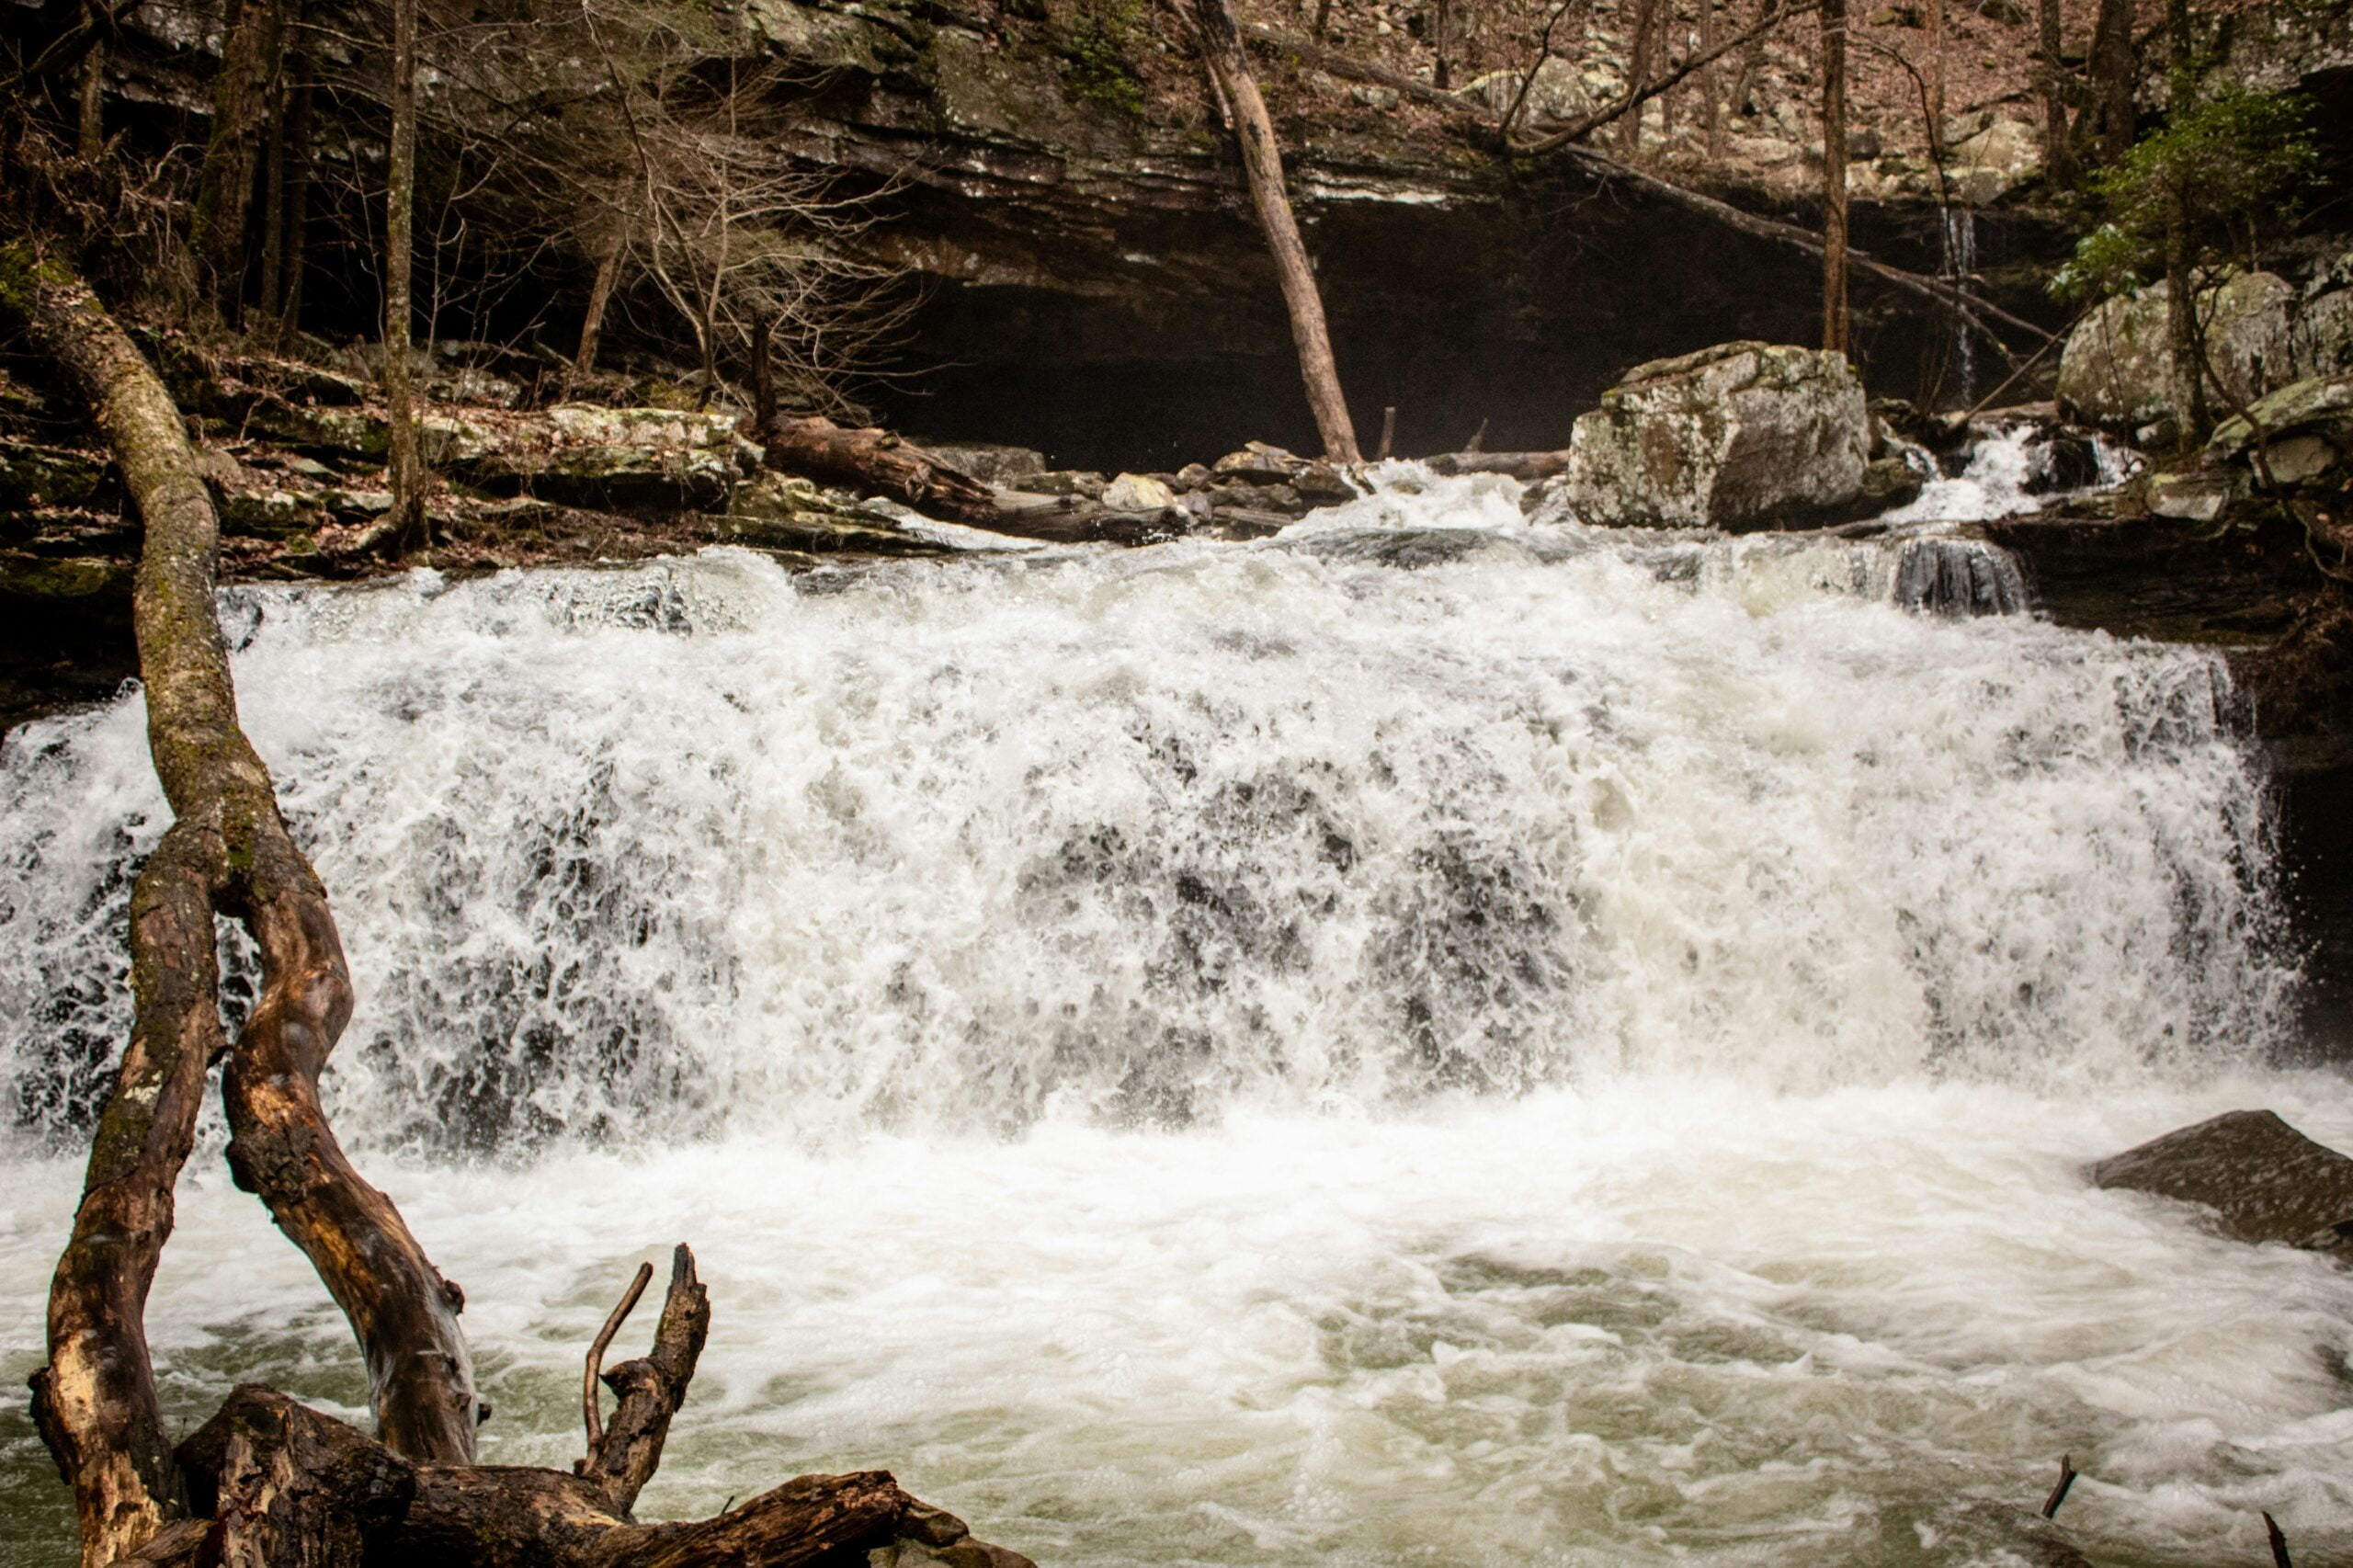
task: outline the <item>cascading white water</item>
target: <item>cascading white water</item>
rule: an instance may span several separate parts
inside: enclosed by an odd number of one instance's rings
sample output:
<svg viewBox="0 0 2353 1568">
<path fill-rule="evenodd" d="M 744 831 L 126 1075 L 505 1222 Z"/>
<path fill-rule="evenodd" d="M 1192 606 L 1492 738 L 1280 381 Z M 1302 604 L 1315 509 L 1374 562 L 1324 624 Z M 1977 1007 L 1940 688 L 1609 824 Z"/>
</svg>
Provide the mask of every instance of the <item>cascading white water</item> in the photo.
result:
<svg viewBox="0 0 2353 1568">
<path fill-rule="evenodd" d="M 2225 1247 L 2150 1202 L 2084 1191 L 2070 1165 L 2250 1095 L 2343 1142 L 2353 1126 L 2326 1081 L 2268 1073 L 2294 977 L 2271 893 L 2263 798 L 2216 658 L 1995 617 L 1916 615 L 1919 540 L 1688 541 L 1521 522 L 1515 485 L 1393 469 L 1381 492 L 1268 541 L 878 566 L 792 578 L 756 557 L 230 596 L 244 714 L 336 902 L 361 998 L 329 1085 L 337 1123 L 469 1297 L 502 1460 L 563 1462 L 579 1349 L 639 1252 L 686 1238 L 704 1252 L 719 1329 L 654 1504 L 689 1512 L 795 1469 L 876 1463 L 1047 1562 L 1913 1562 L 1994 1539 L 1955 1499 L 2027 1496 L 2062 1449 L 2088 1471 L 2070 1512 L 2115 1561 L 2203 1562 L 2266 1506 L 2316 1545 L 2342 1535 L 2353 1429 L 2328 1415 L 2353 1290 L 2313 1258 Z M 0 755 L 0 840 L 17 873 L 0 910 L 0 1063 L 17 1130 L 0 1247 L 10 1387 L 37 1361 L 39 1288 L 72 1204 L 71 1143 L 123 1020 L 120 926 L 130 869 L 162 824 L 134 702 L 28 727 Z M 176 1407 L 191 1415 L 237 1375 L 355 1403 L 358 1382 L 316 1281 L 201 1153 L 151 1319 Z M 62 1527 L 17 1399 L 0 1416 L 0 1550 L 53 1562 Z"/>
<path fill-rule="evenodd" d="M 1944 207 L 1942 221 L 1943 256 L 1939 274 L 1965 295 L 1973 282 L 1977 266 L 1974 207 L 1964 203 Z M 1969 324 L 1955 312 L 1951 323 L 1950 364 L 1959 381 L 1952 401 L 1964 408 L 1975 401 L 1975 342 Z"/>
</svg>

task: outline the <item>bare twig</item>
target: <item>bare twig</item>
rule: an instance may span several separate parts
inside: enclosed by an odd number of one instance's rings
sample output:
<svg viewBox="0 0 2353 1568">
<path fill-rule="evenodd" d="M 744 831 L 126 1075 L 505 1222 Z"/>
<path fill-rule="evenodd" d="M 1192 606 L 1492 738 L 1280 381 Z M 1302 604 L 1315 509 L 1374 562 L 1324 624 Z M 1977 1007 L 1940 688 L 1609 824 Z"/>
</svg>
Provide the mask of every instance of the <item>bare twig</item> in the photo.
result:
<svg viewBox="0 0 2353 1568">
<path fill-rule="evenodd" d="M 1538 58 L 1522 78 L 1510 106 L 1501 122 L 1500 134 L 1508 142 L 1530 91 L 1542 68 L 1551 59 L 1554 30 L 1574 6 L 1581 10 L 1590 4 L 1590 0 L 1560 0 L 1550 15 L 1540 36 Z"/>
<path fill-rule="evenodd" d="M 2287 1543 L 2283 1534 L 2273 1517 L 2267 1511 L 2262 1514 L 2274 1568 L 2292 1568 Z"/>
<path fill-rule="evenodd" d="M 2071 1456 L 2062 1455 L 2059 1477 L 2040 1510 L 2041 1517 L 2046 1519 L 2052 1518 L 2065 1499 L 2078 1473 L 2072 1466 Z"/>
<path fill-rule="evenodd" d="M 653 1277 L 654 1270 L 651 1262 L 642 1262 L 631 1282 L 597 1335 L 586 1356 L 583 1386 L 583 1413 L 588 1449 L 592 1455 L 602 1443 L 604 1432 L 597 1388 L 606 1350 L 635 1306 Z"/>
</svg>

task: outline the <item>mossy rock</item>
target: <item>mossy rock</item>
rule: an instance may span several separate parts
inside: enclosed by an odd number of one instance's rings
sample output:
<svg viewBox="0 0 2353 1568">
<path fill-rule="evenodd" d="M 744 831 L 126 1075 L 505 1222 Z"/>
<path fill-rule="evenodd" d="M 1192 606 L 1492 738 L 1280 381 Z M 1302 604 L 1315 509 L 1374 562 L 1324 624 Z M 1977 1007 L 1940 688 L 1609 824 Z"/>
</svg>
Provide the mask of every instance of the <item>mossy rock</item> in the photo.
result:
<svg viewBox="0 0 2353 1568">
<path fill-rule="evenodd" d="M 327 520 L 311 495 L 278 490 L 231 490 L 221 494 L 218 509 L 223 530 L 233 535 L 277 539 L 301 533 Z"/>
<path fill-rule="evenodd" d="M 381 464 L 389 455 L 389 423 L 381 416 L 358 408 L 334 408 L 296 405 L 277 399 L 257 404 L 243 421 L 244 433 L 273 441 L 305 454 L 347 463 Z"/>
<path fill-rule="evenodd" d="M 91 504 L 110 474 L 108 465 L 83 452 L 28 443 L 0 441 L 0 509 L 81 506 Z"/>
<path fill-rule="evenodd" d="M 17 552 L 0 552 L 0 598 L 52 604 L 118 599 L 129 601 L 133 572 L 128 562 L 97 557 L 44 557 Z"/>
</svg>

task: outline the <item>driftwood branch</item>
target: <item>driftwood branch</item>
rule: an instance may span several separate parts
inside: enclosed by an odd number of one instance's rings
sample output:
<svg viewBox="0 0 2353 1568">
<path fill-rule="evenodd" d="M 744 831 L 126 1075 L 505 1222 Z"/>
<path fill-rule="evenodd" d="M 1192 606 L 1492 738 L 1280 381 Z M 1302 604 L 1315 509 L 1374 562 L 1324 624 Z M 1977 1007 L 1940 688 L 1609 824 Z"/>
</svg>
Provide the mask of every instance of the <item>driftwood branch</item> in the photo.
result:
<svg viewBox="0 0 2353 1568">
<path fill-rule="evenodd" d="M 653 1275 L 652 1264 L 642 1262 L 627 1289 L 593 1341 L 585 1359 L 583 1386 L 583 1416 L 588 1451 L 593 1454 L 603 1441 L 603 1426 L 597 1387 L 605 1351 L 634 1307 Z"/>
<path fill-rule="evenodd" d="M 265 1387 L 245 1386 L 178 1451 L 193 1499 L 210 1506 L 210 1516 L 160 1534 L 135 1561 L 157 1568 L 206 1568 L 226 1562 L 244 1568 L 342 1568 L 363 1561 L 479 1568 L 796 1568 L 843 1550 L 888 1546 L 904 1525 L 965 1540 L 961 1523 L 915 1502 L 884 1471 L 799 1477 L 714 1518 L 689 1523 L 642 1525 L 611 1512 L 591 1482 L 542 1469 L 415 1463 L 347 1426 Z M 972 1541 L 976 1562 L 1025 1562 L 1016 1555 Z"/>
<path fill-rule="evenodd" d="M 619 1400 L 612 1418 L 578 1468 L 578 1472 L 598 1488 L 605 1508 L 623 1519 L 629 1518 L 637 1496 L 657 1470 L 669 1426 L 684 1401 L 708 1334 L 710 1313 L 708 1293 L 698 1278 L 691 1251 L 682 1244 L 674 1252 L 671 1279 L 650 1355 L 617 1365 L 602 1378 Z M 651 1273 L 651 1266 L 642 1266 L 639 1289 Z"/>
<path fill-rule="evenodd" d="M 2261 1516 L 2266 1528 L 2267 1541 L 2274 1568 L 2293 1568 L 2284 1534 L 2272 1516 L 2266 1510 Z"/>
<path fill-rule="evenodd" d="M 2040 1517 L 2046 1519 L 2053 1518 L 2065 1499 L 2079 1472 L 2073 1468 L 2070 1455 L 2063 1455 L 2059 1464 L 2059 1476 L 2040 1509 Z"/>
</svg>

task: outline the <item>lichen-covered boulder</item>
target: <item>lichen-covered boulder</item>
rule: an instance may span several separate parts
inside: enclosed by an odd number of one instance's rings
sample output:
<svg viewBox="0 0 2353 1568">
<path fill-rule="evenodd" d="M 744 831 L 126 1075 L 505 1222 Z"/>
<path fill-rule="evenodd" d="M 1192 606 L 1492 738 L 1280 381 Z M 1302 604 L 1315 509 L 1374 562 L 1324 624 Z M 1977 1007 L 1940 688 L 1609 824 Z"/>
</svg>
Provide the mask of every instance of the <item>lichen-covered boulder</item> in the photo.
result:
<svg viewBox="0 0 2353 1568">
<path fill-rule="evenodd" d="M 2178 420 L 2167 325 L 2169 286 L 2162 282 L 2135 295 L 2119 295 L 2097 306 L 2070 334 L 2063 349 L 2056 396 L 2063 417 L 2124 433 Z M 2299 290 L 2274 273 L 2240 272 L 2200 298 L 2199 310 L 2209 318 L 2206 340 L 2214 372 L 2234 398 L 2256 398 L 2297 378 L 2300 369 L 2295 333 Z"/>
<path fill-rule="evenodd" d="M 1863 387 L 1849 363 L 1839 353 L 1737 341 L 1637 368 L 1574 425 L 1564 488 L 1575 516 L 1594 524 L 1737 529 L 1809 521 L 1852 506 L 1863 486 L 1871 434 Z"/>
<path fill-rule="evenodd" d="M 1949 125 L 1947 176 L 1958 199 L 1972 206 L 1987 206 L 2041 174 L 2041 132 L 2021 120 L 1986 111 L 1973 125 Z"/>
<path fill-rule="evenodd" d="M 2318 270 L 2306 284 L 2290 335 L 2295 365 L 2300 377 L 2328 377 L 2353 374 L 2353 251 L 2347 251 Z"/>
<path fill-rule="evenodd" d="M 1592 88 L 1578 67 L 1559 56 L 1547 56 L 1539 65 L 1531 81 L 1523 69 L 1494 71 L 1478 76 L 1458 94 L 1498 118 L 1511 111 L 1516 101 L 1519 103 L 1519 125 L 1526 129 L 1570 123 L 1590 113 L 1595 105 Z"/>
<path fill-rule="evenodd" d="M 526 494 L 562 505 L 618 512 L 710 512 L 726 509 L 742 473 L 753 465 L 754 450 L 737 436 L 734 415 L 649 407 L 616 408 L 567 405 L 550 410 L 543 417 L 501 421 L 426 420 L 427 446 L 461 483 L 498 494 Z"/>
</svg>

